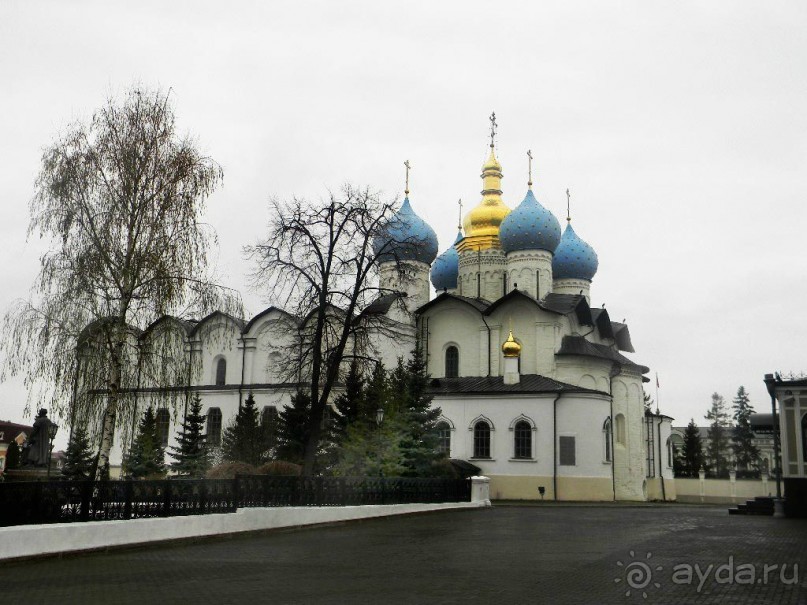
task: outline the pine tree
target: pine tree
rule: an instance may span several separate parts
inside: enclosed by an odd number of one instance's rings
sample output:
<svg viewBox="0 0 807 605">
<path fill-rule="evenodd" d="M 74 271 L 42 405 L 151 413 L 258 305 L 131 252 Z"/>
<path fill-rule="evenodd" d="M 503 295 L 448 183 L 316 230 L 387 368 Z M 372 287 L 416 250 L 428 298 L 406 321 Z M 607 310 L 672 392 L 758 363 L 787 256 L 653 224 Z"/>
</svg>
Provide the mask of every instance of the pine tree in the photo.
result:
<svg viewBox="0 0 807 605">
<path fill-rule="evenodd" d="M 222 439 L 222 453 L 225 460 L 243 462 L 257 466 L 267 459 L 267 444 L 263 429 L 259 422 L 259 412 L 251 392 L 238 412 L 235 418 L 225 430 Z"/>
<path fill-rule="evenodd" d="M 401 476 L 406 470 L 400 445 L 405 437 L 405 429 L 398 417 L 387 418 L 387 414 L 380 425 L 364 418 L 350 425 L 347 430 L 345 439 L 339 451 L 339 459 L 333 470 L 334 474 L 338 476 Z"/>
<path fill-rule="evenodd" d="M 723 397 L 717 393 L 713 393 L 711 406 L 705 417 L 710 423 L 707 435 L 707 455 L 708 461 L 715 475 L 719 477 L 727 476 L 728 466 L 729 439 L 731 432 L 729 417 Z"/>
<path fill-rule="evenodd" d="M 759 458 L 759 449 L 753 444 L 754 435 L 750 423 L 750 416 L 754 413 L 754 409 L 750 402 L 750 398 L 744 387 L 740 385 L 733 403 L 733 417 L 735 424 L 732 436 L 732 447 L 738 467 L 748 470 L 757 469 Z"/>
<path fill-rule="evenodd" d="M 79 425 L 74 429 L 65 452 L 65 458 L 61 473 L 67 478 L 77 480 L 88 479 L 92 477 L 94 457 L 90 445 L 90 441 L 86 431 L 86 427 Z"/>
<path fill-rule="evenodd" d="M 420 347 L 416 347 L 405 367 L 400 359 L 397 367 L 391 378 L 391 394 L 403 396 L 398 407 L 404 426 L 404 435 L 400 447 L 403 456 L 404 476 L 429 476 L 434 470 L 434 463 L 444 456 L 438 451 L 438 441 L 437 422 L 442 413 L 440 408 L 431 407 L 432 397 L 426 394 L 429 378 L 426 369 L 426 362 Z"/>
<path fill-rule="evenodd" d="M 150 406 L 145 412 L 138 426 L 138 432 L 129 452 L 124 461 L 123 465 L 124 473 L 133 478 L 161 478 L 165 476 L 166 472 L 164 460 L 164 449 L 162 445 L 162 441 L 157 429 L 156 420 L 153 410 Z"/>
<path fill-rule="evenodd" d="M 643 391 L 643 399 L 645 414 L 654 412 L 652 409 L 654 401 L 651 396 L 647 393 Z"/>
<path fill-rule="evenodd" d="M 694 419 L 691 419 L 685 430 L 682 451 L 682 465 L 685 476 L 692 477 L 697 477 L 700 470 L 704 465 L 704 461 L 703 446 L 698 427 L 694 424 Z"/>
<path fill-rule="evenodd" d="M 338 447 L 346 437 L 347 428 L 359 417 L 361 402 L 364 392 L 365 384 L 360 372 L 357 361 L 353 359 L 345 384 L 345 390 L 335 399 L 334 404 L 335 413 L 332 420 L 332 439 Z"/>
<path fill-rule="evenodd" d="M 21 452 L 19 447 L 15 440 L 12 439 L 8 447 L 6 454 L 5 470 L 15 469 L 19 467 L 20 465 Z"/>
<path fill-rule="evenodd" d="M 279 413 L 277 437 L 277 459 L 298 464 L 302 463 L 308 435 L 309 418 L 311 406 L 310 399 L 306 393 L 298 392 L 291 398 L 291 405 L 287 406 Z"/>
<path fill-rule="evenodd" d="M 211 460 L 206 443 L 206 436 L 203 431 L 206 416 L 201 413 L 202 409 L 201 399 L 197 393 L 191 402 L 189 411 L 184 417 L 181 429 L 177 434 L 178 446 L 170 448 L 169 456 L 175 460 L 170 466 L 180 476 L 199 478 L 202 477 L 211 465 Z"/>
</svg>

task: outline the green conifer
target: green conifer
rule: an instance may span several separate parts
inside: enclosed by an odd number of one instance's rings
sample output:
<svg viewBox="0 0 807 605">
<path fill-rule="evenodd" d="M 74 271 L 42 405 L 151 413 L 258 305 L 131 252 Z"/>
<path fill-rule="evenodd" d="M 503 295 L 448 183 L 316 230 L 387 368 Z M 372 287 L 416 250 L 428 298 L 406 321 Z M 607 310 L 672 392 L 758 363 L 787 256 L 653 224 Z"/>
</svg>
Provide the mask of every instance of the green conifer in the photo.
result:
<svg viewBox="0 0 807 605">
<path fill-rule="evenodd" d="M 75 427 L 72 434 L 65 452 L 65 458 L 61 473 L 65 478 L 76 480 L 88 479 L 92 477 L 94 457 L 90 445 L 89 437 L 86 431 L 86 427 L 80 425 Z"/>
<path fill-rule="evenodd" d="M 203 432 L 206 416 L 201 413 L 202 409 L 201 399 L 197 393 L 192 400 L 188 412 L 185 416 L 181 428 L 177 434 L 178 445 L 170 447 L 169 456 L 175 460 L 170 466 L 178 475 L 187 477 L 202 478 L 211 465 L 211 458 L 206 443 L 206 436 Z"/>
<path fill-rule="evenodd" d="M 138 432 L 129 452 L 124 461 L 123 466 L 124 473 L 133 478 L 142 478 L 151 479 L 164 477 L 166 473 L 164 458 L 164 449 L 162 445 L 162 440 L 158 432 L 155 415 L 150 406 L 145 412 L 138 426 Z"/>
</svg>

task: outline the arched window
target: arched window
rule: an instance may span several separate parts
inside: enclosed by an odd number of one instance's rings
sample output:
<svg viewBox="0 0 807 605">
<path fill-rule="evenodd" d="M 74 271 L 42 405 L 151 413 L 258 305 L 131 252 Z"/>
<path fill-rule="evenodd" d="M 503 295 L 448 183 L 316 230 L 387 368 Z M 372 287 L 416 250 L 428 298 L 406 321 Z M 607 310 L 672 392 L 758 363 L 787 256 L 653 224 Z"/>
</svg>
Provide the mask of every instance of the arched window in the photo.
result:
<svg viewBox="0 0 807 605">
<path fill-rule="evenodd" d="M 615 419 L 615 428 L 616 430 L 615 435 L 617 444 L 624 446 L 626 445 L 626 440 L 625 417 L 623 414 L 618 414 Z"/>
<path fill-rule="evenodd" d="M 207 437 L 206 441 L 208 445 L 216 447 L 221 444 L 222 422 L 222 413 L 220 409 L 216 407 L 209 408 L 207 415 Z"/>
<path fill-rule="evenodd" d="M 169 437 L 170 416 L 168 410 L 164 408 L 157 409 L 156 418 L 156 426 L 157 434 L 163 447 L 167 446 Z"/>
<path fill-rule="evenodd" d="M 451 429 L 448 423 L 444 421 L 440 421 L 436 426 L 438 437 L 438 451 L 448 457 L 451 453 Z"/>
<path fill-rule="evenodd" d="M 612 462 L 612 453 L 611 449 L 612 441 L 612 432 L 611 419 L 606 417 L 603 427 L 603 431 L 605 459 L 606 462 Z"/>
<path fill-rule="evenodd" d="M 514 428 L 514 457 L 517 458 L 528 459 L 532 457 L 532 427 L 526 420 L 522 420 L 517 422 Z"/>
<path fill-rule="evenodd" d="M 447 348 L 445 352 L 445 378 L 456 378 L 459 374 L 459 357 L 458 348 L 452 345 Z"/>
<path fill-rule="evenodd" d="M 480 419 L 474 426 L 474 432 L 473 455 L 474 458 L 490 458 L 490 435 L 491 431 L 490 426 L 486 421 Z"/>
<path fill-rule="evenodd" d="M 215 386 L 224 386 L 226 383 L 226 359 L 222 358 L 217 360 L 216 369 Z"/>
</svg>

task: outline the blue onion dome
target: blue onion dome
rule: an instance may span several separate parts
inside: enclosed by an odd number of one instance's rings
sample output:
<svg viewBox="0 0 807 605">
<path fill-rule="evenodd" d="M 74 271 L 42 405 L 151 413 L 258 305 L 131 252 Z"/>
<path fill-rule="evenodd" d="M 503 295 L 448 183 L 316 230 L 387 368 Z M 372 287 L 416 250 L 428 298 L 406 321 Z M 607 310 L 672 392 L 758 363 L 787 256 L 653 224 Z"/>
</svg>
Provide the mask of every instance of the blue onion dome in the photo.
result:
<svg viewBox="0 0 807 605">
<path fill-rule="evenodd" d="M 412 210 L 408 197 L 406 197 L 400 209 L 389 221 L 383 229 L 383 234 L 375 238 L 373 242 L 373 250 L 378 255 L 378 262 L 386 262 L 399 260 L 419 261 L 430 265 L 437 255 L 438 249 L 438 242 L 436 234 L 432 228 Z"/>
<path fill-rule="evenodd" d="M 455 245 L 463 239 L 461 230 L 451 247 L 438 257 L 433 263 L 431 271 L 431 281 L 436 291 L 439 291 L 457 288 L 459 265 L 459 256 Z"/>
<path fill-rule="evenodd" d="M 523 201 L 502 221 L 500 227 L 499 238 L 503 249 L 507 252 L 522 250 L 545 250 L 554 252 L 561 240 L 561 231 L 559 222 L 552 212 L 539 203 L 529 188 Z"/>
<path fill-rule="evenodd" d="M 591 246 L 577 236 L 569 222 L 562 236 L 560 243 L 555 251 L 552 264 L 553 278 L 558 279 L 571 278 L 591 281 L 598 268 L 598 256 Z"/>
</svg>

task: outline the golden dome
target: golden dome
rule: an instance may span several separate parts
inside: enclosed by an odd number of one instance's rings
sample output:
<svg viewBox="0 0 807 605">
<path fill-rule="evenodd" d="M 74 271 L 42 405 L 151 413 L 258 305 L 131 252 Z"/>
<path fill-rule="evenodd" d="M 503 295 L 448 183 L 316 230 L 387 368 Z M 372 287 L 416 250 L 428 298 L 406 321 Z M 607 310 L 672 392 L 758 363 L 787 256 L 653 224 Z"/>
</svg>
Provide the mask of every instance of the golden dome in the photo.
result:
<svg viewBox="0 0 807 605">
<path fill-rule="evenodd" d="M 493 145 L 491 145 L 490 155 L 483 167 L 482 177 L 483 181 L 482 199 L 479 205 L 470 211 L 466 216 L 463 223 L 465 238 L 458 247 L 458 251 L 471 250 L 481 250 L 499 247 L 498 237 L 500 224 L 511 210 L 502 202 L 501 193 L 502 168 L 496 157 Z"/>
<path fill-rule="evenodd" d="M 502 347 L 502 351 L 505 357 L 509 357 L 511 358 L 520 356 L 521 349 L 521 345 L 517 342 L 515 340 L 513 336 L 512 330 L 510 330 L 507 340 L 503 343 Z"/>
</svg>

